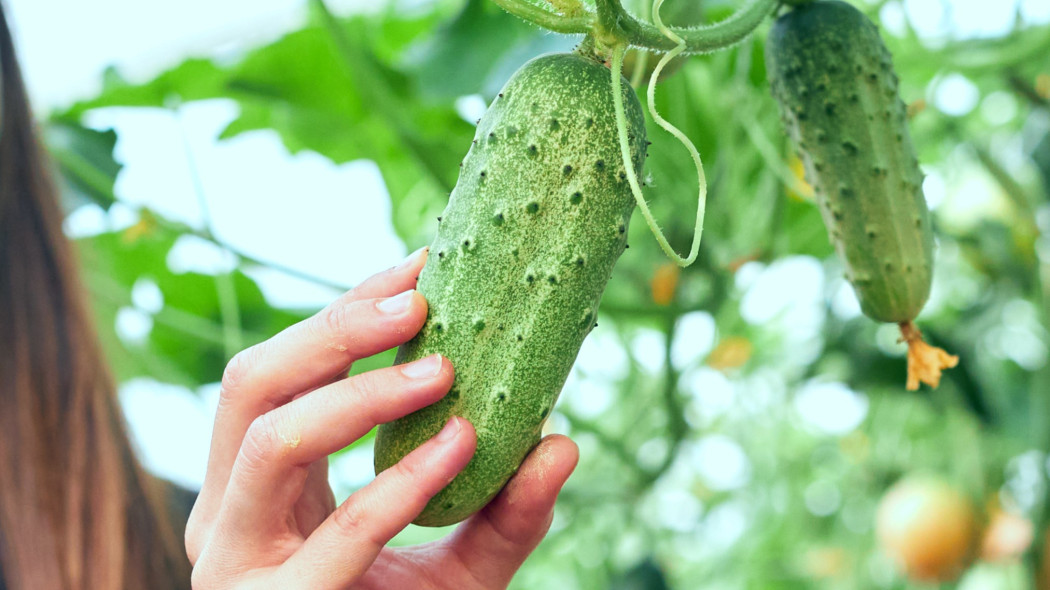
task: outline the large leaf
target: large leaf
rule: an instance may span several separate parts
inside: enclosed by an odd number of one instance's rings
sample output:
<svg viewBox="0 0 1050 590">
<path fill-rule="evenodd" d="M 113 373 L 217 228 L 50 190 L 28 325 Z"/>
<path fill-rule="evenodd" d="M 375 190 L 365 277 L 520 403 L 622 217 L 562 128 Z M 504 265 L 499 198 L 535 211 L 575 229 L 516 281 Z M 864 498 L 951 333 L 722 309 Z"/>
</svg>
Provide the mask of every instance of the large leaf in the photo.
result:
<svg viewBox="0 0 1050 590">
<path fill-rule="evenodd" d="M 189 59 L 143 84 L 133 84 L 126 81 L 113 69 L 106 72 L 104 89 L 97 97 L 76 103 L 66 112 L 55 116 L 64 119 L 75 120 L 89 109 L 113 106 L 144 107 L 157 107 L 174 106 L 178 103 L 217 97 L 225 95 L 226 72 L 209 59 Z"/>
</svg>

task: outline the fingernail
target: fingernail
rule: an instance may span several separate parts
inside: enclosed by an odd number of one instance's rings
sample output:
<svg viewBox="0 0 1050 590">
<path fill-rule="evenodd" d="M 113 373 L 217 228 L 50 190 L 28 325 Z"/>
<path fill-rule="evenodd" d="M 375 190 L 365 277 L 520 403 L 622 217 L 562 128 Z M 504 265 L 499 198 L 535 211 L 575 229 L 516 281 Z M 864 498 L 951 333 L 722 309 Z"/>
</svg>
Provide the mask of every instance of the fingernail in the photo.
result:
<svg viewBox="0 0 1050 590">
<path fill-rule="evenodd" d="M 442 357 L 438 353 L 402 366 L 402 372 L 405 376 L 415 379 L 430 378 L 436 376 L 440 371 L 442 367 Z"/>
<path fill-rule="evenodd" d="M 442 443 L 450 441 L 455 438 L 462 428 L 459 419 L 453 415 L 440 432 L 435 436 L 434 440 L 437 442 Z"/>
<path fill-rule="evenodd" d="M 397 295 L 383 300 L 376 304 L 377 309 L 386 314 L 396 315 L 405 312 L 409 307 L 411 303 L 414 291 L 408 290 Z"/>
<path fill-rule="evenodd" d="M 418 249 L 409 255 L 401 262 L 395 267 L 395 270 L 399 270 L 407 267 L 413 264 L 416 260 L 422 253 L 429 248 L 425 246 Z"/>
</svg>

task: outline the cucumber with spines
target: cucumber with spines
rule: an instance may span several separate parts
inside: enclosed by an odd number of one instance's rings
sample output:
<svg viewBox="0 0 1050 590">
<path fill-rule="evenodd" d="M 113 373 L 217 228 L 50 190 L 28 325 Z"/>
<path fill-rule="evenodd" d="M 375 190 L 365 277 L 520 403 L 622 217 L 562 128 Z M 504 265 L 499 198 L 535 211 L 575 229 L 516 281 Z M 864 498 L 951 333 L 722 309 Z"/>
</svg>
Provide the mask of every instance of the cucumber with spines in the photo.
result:
<svg viewBox="0 0 1050 590">
<path fill-rule="evenodd" d="M 929 296 L 932 280 L 934 237 L 922 188 L 922 175 L 907 128 L 906 108 L 899 95 L 892 59 L 873 22 L 848 3 L 834 0 L 803 3 L 777 18 L 766 42 L 766 64 L 772 92 L 779 103 L 784 124 L 800 153 L 830 238 L 843 264 L 865 315 L 875 320 L 900 324 L 905 339 L 909 342 L 909 389 L 917 388 L 919 379 L 936 387 L 942 366 L 953 366 L 955 358 L 925 345 L 911 322 L 918 316 Z"/>
<path fill-rule="evenodd" d="M 453 414 L 467 418 L 477 429 L 478 446 L 470 465 L 430 502 L 415 523 L 436 527 L 460 521 L 484 506 L 506 483 L 535 444 L 584 340 L 596 322 L 599 301 L 615 262 L 625 249 L 627 230 L 635 203 L 625 175 L 618 143 L 609 69 L 596 59 L 578 52 L 540 56 L 516 71 L 479 122 L 475 140 L 465 159 L 417 286 L 430 304 L 428 320 L 418 335 L 399 350 L 396 363 L 405 363 L 438 352 L 451 360 L 456 376 L 449 395 L 437 403 L 380 428 L 375 443 L 376 472 L 387 468 L 434 435 Z M 646 148 L 644 116 L 638 100 L 625 82 L 624 98 L 634 170 L 640 175 Z"/>
</svg>

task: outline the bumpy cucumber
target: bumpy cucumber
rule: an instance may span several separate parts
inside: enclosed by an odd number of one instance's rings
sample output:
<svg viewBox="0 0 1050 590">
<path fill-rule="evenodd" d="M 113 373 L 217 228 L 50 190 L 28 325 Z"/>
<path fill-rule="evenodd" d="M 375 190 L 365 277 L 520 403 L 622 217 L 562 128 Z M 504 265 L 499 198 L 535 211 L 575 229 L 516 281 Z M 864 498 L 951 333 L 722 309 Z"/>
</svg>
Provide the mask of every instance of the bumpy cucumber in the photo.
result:
<svg viewBox="0 0 1050 590">
<path fill-rule="evenodd" d="M 817 1 L 797 7 L 776 19 L 765 46 L 768 76 L 785 125 L 798 148 L 817 198 L 829 236 L 846 268 L 846 276 L 854 288 L 864 314 L 878 321 L 900 323 L 914 319 L 925 304 L 931 287 L 933 252 L 933 235 L 922 187 L 922 177 L 907 128 L 905 106 L 898 95 L 898 85 L 889 54 L 872 22 L 853 6 L 841 1 Z"/>
<path fill-rule="evenodd" d="M 625 249 L 627 229 L 635 202 L 625 176 L 618 142 L 609 69 L 590 57 L 573 53 L 545 55 L 530 61 L 514 74 L 479 122 L 475 140 L 467 155 L 417 285 L 430 304 L 428 320 L 419 334 L 398 351 L 398 364 L 441 352 L 455 366 L 455 382 L 444 400 L 380 428 L 375 443 L 376 472 L 386 469 L 434 435 L 453 414 L 467 418 L 477 430 L 477 453 L 462 473 L 437 495 L 415 522 L 430 527 L 459 522 L 488 503 L 514 473 L 530 449 L 539 441 L 541 428 L 555 402 L 584 339 L 595 324 L 599 301 L 615 262 Z M 633 165 L 640 175 L 646 149 L 644 114 L 634 93 L 626 89 L 624 96 Z"/>
</svg>

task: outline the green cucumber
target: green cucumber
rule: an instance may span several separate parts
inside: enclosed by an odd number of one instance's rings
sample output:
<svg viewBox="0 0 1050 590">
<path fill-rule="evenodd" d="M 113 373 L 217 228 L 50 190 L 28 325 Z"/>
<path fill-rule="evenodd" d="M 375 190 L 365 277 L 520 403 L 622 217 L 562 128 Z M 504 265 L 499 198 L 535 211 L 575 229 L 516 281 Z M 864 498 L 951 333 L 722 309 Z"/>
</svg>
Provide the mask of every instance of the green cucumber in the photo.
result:
<svg viewBox="0 0 1050 590">
<path fill-rule="evenodd" d="M 931 289 L 934 236 L 922 187 L 922 176 L 908 132 L 905 106 L 900 97 L 891 57 L 873 23 L 857 9 L 844 2 L 834 0 L 803 3 L 776 19 L 766 43 L 767 70 L 772 91 L 780 106 L 783 122 L 798 148 L 830 238 L 843 263 L 864 314 L 877 321 L 897 323 L 908 346 L 907 389 L 916 390 L 921 382 L 937 388 L 942 369 L 956 366 L 959 358 L 925 343 L 913 322 L 927 301 Z"/>
<path fill-rule="evenodd" d="M 474 425 L 478 439 L 476 454 L 462 473 L 432 499 L 415 524 L 439 527 L 458 522 L 483 507 L 499 492 L 540 438 L 541 429 L 557 398 L 585 338 L 596 323 L 599 301 L 615 262 L 625 249 L 627 228 L 636 203 L 626 178 L 619 147 L 609 69 L 595 59 L 575 52 L 536 57 L 515 73 L 478 123 L 476 138 L 465 159 L 417 286 L 430 303 L 428 319 L 418 335 L 399 349 L 396 363 L 406 363 L 438 352 L 451 360 L 456 372 L 450 393 L 437 403 L 379 428 L 375 443 L 375 468 L 380 473 L 438 432 L 451 415 L 463 416 Z M 647 146 L 643 110 L 627 82 L 624 97 L 633 167 L 640 176 Z"/>
<path fill-rule="evenodd" d="M 914 319 L 924 306 L 931 288 L 934 238 L 922 189 L 922 176 L 908 132 L 905 106 L 898 95 L 898 83 L 889 54 L 874 24 L 857 9 L 841 1 L 815 1 L 793 9 L 778 18 L 770 32 L 766 46 L 767 71 L 773 94 L 779 103 L 784 124 L 800 152 L 809 182 L 813 185 L 825 225 L 865 314 L 876 321 L 900 323 Z"/>
</svg>

